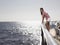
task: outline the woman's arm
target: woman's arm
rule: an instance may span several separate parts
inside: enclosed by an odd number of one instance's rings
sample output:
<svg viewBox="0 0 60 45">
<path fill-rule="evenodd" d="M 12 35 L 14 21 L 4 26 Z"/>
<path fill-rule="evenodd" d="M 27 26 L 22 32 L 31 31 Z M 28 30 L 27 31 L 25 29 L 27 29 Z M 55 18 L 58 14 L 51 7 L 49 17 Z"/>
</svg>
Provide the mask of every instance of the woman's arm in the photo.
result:
<svg viewBox="0 0 60 45">
<path fill-rule="evenodd" d="M 42 15 L 42 23 L 44 23 L 44 15 Z"/>
</svg>

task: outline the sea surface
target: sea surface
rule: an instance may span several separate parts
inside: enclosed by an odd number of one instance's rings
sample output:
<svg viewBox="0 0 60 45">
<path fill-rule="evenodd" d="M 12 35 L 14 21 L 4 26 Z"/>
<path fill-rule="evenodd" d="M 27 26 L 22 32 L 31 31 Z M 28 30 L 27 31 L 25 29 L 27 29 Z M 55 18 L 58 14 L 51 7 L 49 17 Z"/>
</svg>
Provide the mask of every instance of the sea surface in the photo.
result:
<svg viewBox="0 0 60 45">
<path fill-rule="evenodd" d="M 40 27 L 36 27 L 38 28 L 30 26 L 29 26 L 26 24 L 22 23 L 18 22 L 20 23 L 16 22 L 0 22 L 0 45 L 39 45 L 40 43 Z"/>
</svg>

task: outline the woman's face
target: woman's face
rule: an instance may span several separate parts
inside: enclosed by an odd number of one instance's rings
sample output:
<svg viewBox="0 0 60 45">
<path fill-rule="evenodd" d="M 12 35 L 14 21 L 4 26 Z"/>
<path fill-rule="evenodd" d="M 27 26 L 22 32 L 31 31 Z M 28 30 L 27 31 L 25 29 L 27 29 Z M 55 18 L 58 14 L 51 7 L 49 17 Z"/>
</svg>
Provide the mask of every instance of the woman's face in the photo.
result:
<svg viewBox="0 0 60 45">
<path fill-rule="evenodd" d="M 40 12 L 43 12 L 42 8 L 41 10 L 40 8 Z"/>
</svg>

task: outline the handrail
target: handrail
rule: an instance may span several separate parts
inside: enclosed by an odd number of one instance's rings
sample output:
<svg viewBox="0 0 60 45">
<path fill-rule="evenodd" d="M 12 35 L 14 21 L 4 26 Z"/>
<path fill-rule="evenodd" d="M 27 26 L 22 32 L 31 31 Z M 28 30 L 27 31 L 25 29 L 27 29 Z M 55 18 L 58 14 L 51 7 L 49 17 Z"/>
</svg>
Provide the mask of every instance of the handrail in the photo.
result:
<svg viewBox="0 0 60 45">
<path fill-rule="evenodd" d="M 47 45 L 58 45 L 57 43 L 54 39 L 50 34 L 47 29 L 46 29 L 42 23 L 41 27 L 42 28 L 41 31 L 42 31 L 42 44 L 44 42 L 44 40 L 46 40 L 47 43 Z M 45 38 L 45 39 L 44 39 Z M 42 45 L 43 45 L 43 44 Z"/>
</svg>

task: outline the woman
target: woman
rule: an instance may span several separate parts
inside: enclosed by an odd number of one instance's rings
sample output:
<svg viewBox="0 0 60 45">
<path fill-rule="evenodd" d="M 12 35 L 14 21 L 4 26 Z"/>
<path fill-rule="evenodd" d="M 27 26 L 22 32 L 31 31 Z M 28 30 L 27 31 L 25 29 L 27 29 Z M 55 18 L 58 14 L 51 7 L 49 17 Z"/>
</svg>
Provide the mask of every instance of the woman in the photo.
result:
<svg viewBox="0 0 60 45">
<path fill-rule="evenodd" d="M 49 20 L 50 22 L 50 15 L 49 17 L 48 13 L 45 12 L 43 8 L 40 8 L 40 10 L 42 17 L 42 23 L 44 23 L 44 18 L 46 18 L 46 24 L 45 24 L 48 31 L 50 30 L 50 25 Z"/>
</svg>

